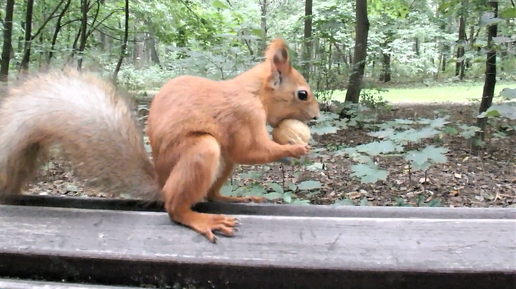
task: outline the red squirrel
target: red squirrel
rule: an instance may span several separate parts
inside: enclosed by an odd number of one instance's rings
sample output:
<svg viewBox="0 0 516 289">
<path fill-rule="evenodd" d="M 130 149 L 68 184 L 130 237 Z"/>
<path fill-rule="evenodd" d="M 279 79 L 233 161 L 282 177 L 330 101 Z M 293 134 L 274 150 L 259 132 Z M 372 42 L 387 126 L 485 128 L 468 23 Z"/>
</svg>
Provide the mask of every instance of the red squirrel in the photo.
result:
<svg viewBox="0 0 516 289">
<path fill-rule="evenodd" d="M 91 181 L 99 189 L 116 194 L 126 193 L 149 201 L 161 200 L 171 220 L 184 225 L 203 235 L 211 242 L 217 241 L 213 230 L 232 237 L 238 220 L 229 216 L 194 212 L 191 207 L 202 200 L 234 202 L 262 202 L 262 197 L 228 197 L 220 195 L 220 189 L 230 176 L 235 164 L 264 164 L 288 157 L 299 158 L 309 152 L 310 148 L 307 144 L 278 144 L 271 139 L 266 129 L 266 123 L 275 128 L 283 119 L 296 119 L 304 122 L 319 118 L 319 105 L 304 78 L 290 63 L 288 49 L 283 40 L 275 39 L 266 48 L 264 61 L 232 79 L 221 81 L 192 76 L 179 76 L 165 83 L 151 102 L 148 116 L 147 133 L 152 150 L 153 164 L 149 159 L 143 144 L 142 131 L 132 114 L 128 101 L 117 93 L 113 86 L 91 74 L 68 69 L 30 76 L 18 85 L 9 87 L 0 107 L 0 192 L 19 194 L 47 156 L 50 145 L 59 144 L 62 151 L 75 166 L 75 171 L 78 176 Z"/>
</svg>

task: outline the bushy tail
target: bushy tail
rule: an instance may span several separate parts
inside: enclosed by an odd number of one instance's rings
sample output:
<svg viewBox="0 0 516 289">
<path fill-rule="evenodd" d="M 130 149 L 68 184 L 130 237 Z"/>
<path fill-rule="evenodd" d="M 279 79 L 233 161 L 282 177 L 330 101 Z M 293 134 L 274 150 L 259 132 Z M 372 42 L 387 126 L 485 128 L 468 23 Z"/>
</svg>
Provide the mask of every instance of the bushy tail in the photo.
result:
<svg viewBox="0 0 516 289">
<path fill-rule="evenodd" d="M 73 163 L 76 174 L 105 192 L 116 194 L 124 193 L 151 199 L 155 199 L 159 197 L 154 168 L 148 157 L 143 144 L 142 133 L 133 117 L 128 102 L 117 94 L 111 85 L 89 74 L 68 69 L 64 71 L 54 71 L 29 77 L 19 84 L 9 88 L 0 106 L 0 193 L 19 193 L 36 172 L 41 162 L 48 154 L 49 147 L 53 144 L 59 144 L 66 157 Z"/>
</svg>

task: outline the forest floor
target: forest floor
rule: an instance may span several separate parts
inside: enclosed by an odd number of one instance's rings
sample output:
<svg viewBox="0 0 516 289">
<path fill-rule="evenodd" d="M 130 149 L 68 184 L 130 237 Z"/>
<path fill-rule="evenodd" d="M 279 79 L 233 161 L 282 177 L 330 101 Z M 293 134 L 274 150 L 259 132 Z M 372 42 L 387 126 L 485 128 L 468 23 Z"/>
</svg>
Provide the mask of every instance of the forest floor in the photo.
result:
<svg viewBox="0 0 516 289">
<path fill-rule="evenodd" d="M 249 191 L 258 184 L 270 192 L 270 183 L 274 182 L 284 187 L 288 183 L 298 184 L 302 182 L 312 181 L 320 184 L 316 190 L 296 192 L 292 197 L 311 204 L 331 204 L 389 206 L 415 206 L 438 202 L 436 206 L 463 207 L 516 207 L 516 135 L 512 132 L 508 132 L 508 137 L 497 140 L 488 140 L 486 148 L 476 155 L 472 154 L 464 138 L 455 136 L 442 136 L 439 145 L 447 148 L 447 163 L 434 165 L 429 168 L 425 175 L 422 171 L 411 172 L 402 157 L 384 157 L 377 160 L 380 168 L 389 172 L 389 176 L 384 180 L 366 184 L 352 177 L 350 166 L 356 164 L 346 155 L 331 155 L 331 150 L 340 147 L 355 146 L 373 141 L 366 130 L 354 127 L 349 127 L 332 134 L 312 135 L 317 144 L 312 147 L 328 154 L 317 158 L 316 162 L 323 166 L 315 170 L 303 165 L 294 166 L 277 163 L 255 166 L 242 165 L 237 167 L 232 178 L 233 188 L 244 188 L 240 192 Z M 70 164 L 60 159 L 53 159 L 51 164 L 42 169 L 37 181 L 28 188 L 27 194 L 113 197 L 84 188 L 69 170 Z M 378 115 L 379 122 L 397 119 L 436 118 L 436 114 L 450 114 L 450 123 L 474 125 L 477 105 L 443 103 L 439 104 L 412 104 L 396 105 Z M 277 198 L 268 202 L 284 203 L 285 198 Z"/>
</svg>

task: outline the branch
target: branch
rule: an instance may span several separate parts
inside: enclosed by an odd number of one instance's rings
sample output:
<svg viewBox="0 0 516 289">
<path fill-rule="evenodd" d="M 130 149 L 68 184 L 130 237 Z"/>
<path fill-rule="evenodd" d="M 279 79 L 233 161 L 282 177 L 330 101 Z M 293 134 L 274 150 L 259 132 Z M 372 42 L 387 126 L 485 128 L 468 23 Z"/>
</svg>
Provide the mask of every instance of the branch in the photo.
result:
<svg viewBox="0 0 516 289">
<path fill-rule="evenodd" d="M 60 25 L 60 29 L 61 28 L 69 24 L 79 21 L 81 21 L 81 19 L 80 18 L 76 18 L 76 19 L 69 20 Z"/>
<path fill-rule="evenodd" d="M 116 10 L 110 13 L 103 19 L 93 27 L 91 29 L 87 34 L 87 36 L 91 35 L 93 32 L 93 31 L 97 30 L 98 26 L 99 26 L 106 20 L 113 15 L 116 11 Z"/>
<path fill-rule="evenodd" d="M 66 0 L 61 0 L 61 1 L 55 8 L 51 13 L 50 16 L 45 19 L 45 20 L 36 32 L 31 37 L 31 41 L 37 37 L 42 31 L 44 27 L 48 24 L 49 21 L 54 18 L 53 16 L 64 2 Z"/>
<path fill-rule="evenodd" d="M 183 0 L 178 0 L 196 17 L 196 18 L 203 23 L 207 22 L 206 21 L 206 20 L 197 15 Z"/>
<path fill-rule="evenodd" d="M 88 38 L 94 30 L 94 25 L 97 20 L 99 14 L 100 8 L 100 0 L 97 0 L 97 10 L 94 17 L 92 22 L 91 25 L 92 29 L 86 33 L 86 37 Z M 94 5 L 90 6 L 93 7 L 93 6 Z"/>
</svg>

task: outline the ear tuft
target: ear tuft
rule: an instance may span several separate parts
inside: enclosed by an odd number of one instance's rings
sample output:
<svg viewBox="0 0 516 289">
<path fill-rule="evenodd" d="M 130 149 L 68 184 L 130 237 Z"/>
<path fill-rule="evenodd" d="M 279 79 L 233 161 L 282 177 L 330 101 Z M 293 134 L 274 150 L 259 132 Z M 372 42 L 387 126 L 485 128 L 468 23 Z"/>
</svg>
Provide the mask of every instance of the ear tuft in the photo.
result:
<svg viewBox="0 0 516 289">
<path fill-rule="evenodd" d="M 277 38 L 272 41 L 268 46 L 265 52 L 265 56 L 266 60 L 271 62 L 274 66 L 275 70 L 281 73 L 287 73 L 291 70 L 288 49 L 285 43 L 282 39 Z"/>
</svg>

